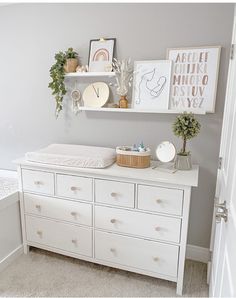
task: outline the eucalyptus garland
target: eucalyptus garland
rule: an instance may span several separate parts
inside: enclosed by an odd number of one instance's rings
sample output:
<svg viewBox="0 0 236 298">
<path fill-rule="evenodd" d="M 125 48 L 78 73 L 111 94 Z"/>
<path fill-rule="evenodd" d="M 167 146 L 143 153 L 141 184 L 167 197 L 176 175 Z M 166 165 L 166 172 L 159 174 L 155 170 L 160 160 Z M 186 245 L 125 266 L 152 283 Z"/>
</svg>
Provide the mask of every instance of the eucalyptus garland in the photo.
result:
<svg viewBox="0 0 236 298">
<path fill-rule="evenodd" d="M 201 126 L 197 119 L 195 117 L 193 113 L 189 113 L 185 112 L 175 118 L 177 119 L 175 121 L 173 124 L 173 131 L 175 135 L 182 138 L 183 142 L 183 146 L 180 152 L 178 153 L 181 155 L 187 155 L 190 153 L 186 151 L 186 146 L 187 140 L 189 140 L 194 137 L 197 136 L 200 131 Z"/>
</svg>

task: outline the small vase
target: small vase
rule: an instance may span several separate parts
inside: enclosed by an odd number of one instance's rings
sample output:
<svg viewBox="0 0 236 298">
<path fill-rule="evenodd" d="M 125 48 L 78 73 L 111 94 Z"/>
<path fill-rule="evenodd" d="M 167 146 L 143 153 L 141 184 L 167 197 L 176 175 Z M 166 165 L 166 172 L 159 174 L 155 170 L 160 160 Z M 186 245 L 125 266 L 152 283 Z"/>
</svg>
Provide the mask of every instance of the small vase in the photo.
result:
<svg viewBox="0 0 236 298">
<path fill-rule="evenodd" d="M 76 69 L 78 65 L 78 61 L 77 58 L 68 58 L 70 59 L 66 59 L 66 64 L 65 62 L 64 68 L 66 73 L 76 72 Z"/>
<path fill-rule="evenodd" d="M 186 155 L 177 154 L 176 156 L 175 163 L 174 165 L 175 169 L 182 170 L 190 170 L 192 169 L 191 156 L 190 154 Z"/>
<path fill-rule="evenodd" d="M 119 102 L 119 108 L 128 108 L 128 101 L 126 97 L 127 96 L 121 96 Z"/>
</svg>

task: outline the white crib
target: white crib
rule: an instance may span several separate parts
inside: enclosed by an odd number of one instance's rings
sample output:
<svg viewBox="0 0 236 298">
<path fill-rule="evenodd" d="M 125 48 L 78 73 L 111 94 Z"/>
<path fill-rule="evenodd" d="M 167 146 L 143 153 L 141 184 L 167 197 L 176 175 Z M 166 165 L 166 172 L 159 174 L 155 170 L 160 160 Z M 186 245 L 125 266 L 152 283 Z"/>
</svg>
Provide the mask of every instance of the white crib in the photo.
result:
<svg viewBox="0 0 236 298">
<path fill-rule="evenodd" d="M 20 219 L 19 199 L 18 192 L 18 185 L 16 176 L 15 172 L 11 171 L 0 170 L 0 270 L 2 270 L 22 252 L 22 241 Z"/>
</svg>

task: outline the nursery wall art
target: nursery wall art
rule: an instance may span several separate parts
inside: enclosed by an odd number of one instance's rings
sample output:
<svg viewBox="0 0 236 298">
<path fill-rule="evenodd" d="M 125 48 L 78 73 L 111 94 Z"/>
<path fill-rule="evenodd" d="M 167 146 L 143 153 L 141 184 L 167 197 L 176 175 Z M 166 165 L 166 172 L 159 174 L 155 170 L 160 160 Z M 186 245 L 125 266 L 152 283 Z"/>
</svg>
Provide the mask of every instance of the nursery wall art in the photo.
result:
<svg viewBox="0 0 236 298">
<path fill-rule="evenodd" d="M 215 112 L 215 102 L 219 67 L 220 53 L 221 47 L 218 46 L 214 47 L 208 47 L 184 48 L 168 49 L 167 58 L 173 61 L 173 66 L 170 103 L 170 109 L 177 109 L 181 110 L 194 109 L 203 109 L 207 112 Z"/>
<path fill-rule="evenodd" d="M 115 40 L 115 38 L 103 39 L 105 38 L 101 38 L 99 39 L 95 39 L 90 41 L 89 58 L 89 71 L 94 71 L 98 72 L 111 71 L 112 69 L 112 62 L 114 54 Z"/>
<path fill-rule="evenodd" d="M 138 61 L 134 62 L 134 70 L 133 93 L 133 108 L 142 109 L 168 109 L 170 91 L 171 73 L 172 61 L 164 60 L 156 60 L 152 61 Z"/>
</svg>

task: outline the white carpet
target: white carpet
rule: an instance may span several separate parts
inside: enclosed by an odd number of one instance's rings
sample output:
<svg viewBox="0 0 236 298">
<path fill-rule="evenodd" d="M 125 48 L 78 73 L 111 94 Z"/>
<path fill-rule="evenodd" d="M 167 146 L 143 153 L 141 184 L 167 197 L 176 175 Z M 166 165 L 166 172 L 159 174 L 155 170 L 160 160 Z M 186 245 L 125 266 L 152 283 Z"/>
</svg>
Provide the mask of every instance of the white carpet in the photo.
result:
<svg viewBox="0 0 236 298">
<path fill-rule="evenodd" d="M 2 272 L 0 274 L 0 296 L 3 297 L 47 297 L 144 297 L 169 297 L 176 296 L 175 283 L 115 269 L 82 261 L 37 249 L 32 249 L 28 255 L 22 255 L 12 264 Z M 206 264 L 191 261 L 187 261 L 184 288 L 184 296 L 193 296 L 204 297 L 208 296 L 208 287 L 206 283 Z"/>
</svg>

